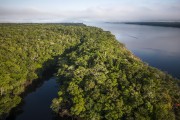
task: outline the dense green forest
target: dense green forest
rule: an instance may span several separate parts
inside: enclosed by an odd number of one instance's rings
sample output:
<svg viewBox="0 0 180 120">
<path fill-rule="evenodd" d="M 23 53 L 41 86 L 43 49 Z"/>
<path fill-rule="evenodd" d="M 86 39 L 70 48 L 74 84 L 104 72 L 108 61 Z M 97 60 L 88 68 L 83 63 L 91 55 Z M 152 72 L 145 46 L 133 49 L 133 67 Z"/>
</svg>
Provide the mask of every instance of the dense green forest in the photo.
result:
<svg viewBox="0 0 180 120">
<path fill-rule="evenodd" d="M 5 116 L 11 109 L 19 104 L 21 100 L 20 94 L 24 91 L 27 85 L 31 84 L 33 80 L 41 77 L 43 72 L 44 71 L 55 64 L 58 55 L 62 54 L 66 48 L 68 48 L 80 42 L 82 31 L 87 31 L 85 30 L 90 28 L 88 28 L 81 26 L 77 27 L 67 26 L 68 25 L 48 24 L 44 25 L 40 24 L 0 24 L 0 82 L 0 116 Z"/>
<path fill-rule="evenodd" d="M 86 26 L 82 24 L 4 24 L 0 24 L 0 108 L 0 120 L 9 113 L 11 109 L 18 105 L 21 101 L 21 95 L 25 90 L 25 88 L 35 80 L 42 77 L 44 71 L 52 67 L 56 67 L 58 70 L 57 75 L 60 86 L 58 94 L 59 97 L 54 99 L 51 106 L 52 110 L 60 116 L 71 116 L 72 118 L 89 120 L 108 119 L 120 119 L 155 120 L 171 120 L 180 119 L 180 110 L 179 106 L 180 100 L 180 85 L 178 80 L 163 72 L 155 68 L 149 66 L 136 57 L 122 44 L 118 42 L 112 34 L 99 28 Z"/>
</svg>

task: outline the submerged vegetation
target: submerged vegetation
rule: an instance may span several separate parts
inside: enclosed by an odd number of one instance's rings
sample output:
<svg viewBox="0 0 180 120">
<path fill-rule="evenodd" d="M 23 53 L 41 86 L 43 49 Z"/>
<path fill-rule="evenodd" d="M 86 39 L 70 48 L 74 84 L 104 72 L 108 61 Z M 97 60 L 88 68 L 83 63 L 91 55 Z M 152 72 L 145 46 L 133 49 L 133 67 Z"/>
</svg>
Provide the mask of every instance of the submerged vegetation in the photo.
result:
<svg viewBox="0 0 180 120">
<path fill-rule="evenodd" d="M 21 101 L 20 93 L 23 93 L 27 85 L 31 84 L 36 78 L 40 78 L 45 70 L 55 66 L 57 66 L 58 72 L 56 73 L 60 87 L 58 94 L 59 97 L 54 99 L 51 106 L 54 112 L 61 116 L 70 116 L 79 119 L 122 119 L 152 120 L 156 119 L 160 120 L 179 119 L 180 113 L 180 109 L 178 105 L 180 102 L 180 92 L 179 81 L 164 73 L 155 68 L 151 67 L 144 63 L 125 48 L 123 44 L 119 43 L 111 33 L 95 27 L 90 27 L 80 24 L 72 25 L 74 24 L 0 24 L 0 107 L 0 119 L 7 115 L 13 107 L 17 106 Z"/>
</svg>

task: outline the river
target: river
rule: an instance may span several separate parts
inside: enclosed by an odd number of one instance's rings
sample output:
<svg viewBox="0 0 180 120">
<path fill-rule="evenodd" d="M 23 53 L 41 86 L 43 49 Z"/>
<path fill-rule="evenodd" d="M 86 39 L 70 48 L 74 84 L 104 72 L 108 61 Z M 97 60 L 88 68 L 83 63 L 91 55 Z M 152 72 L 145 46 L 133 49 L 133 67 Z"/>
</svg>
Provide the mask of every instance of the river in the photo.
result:
<svg viewBox="0 0 180 120">
<path fill-rule="evenodd" d="M 57 97 L 58 87 L 58 83 L 57 85 L 56 79 L 57 78 L 53 77 L 46 80 L 42 83 L 30 90 L 31 92 L 27 94 L 24 98 L 22 102 L 23 103 L 18 109 L 20 110 L 16 111 L 18 112 L 12 113 L 16 115 L 12 115 L 6 120 L 51 120 L 55 118 L 55 117 L 52 113 L 52 111 L 50 107 L 53 98 Z"/>
<path fill-rule="evenodd" d="M 119 41 L 125 44 L 127 48 L 133 52 L 133 53 L 144 61 L 151 65 L 169 73 L 175 77 L 180 78 L 180 61 L 179 63 L 180 57 L 180 28 L 161 27 L 134 25 L 121 24 L 101 23 L 89 23 L 86 25 L 89 25 L 103 28 L 105 30 L 111 31 L 116 37 Z M 54 117 L 50 108 L 51 103 L 53 98 L 57 97 L 58 87 L 56 80 L 57 79 L 53 77 L 49 79 L 44 81 L 41 85 L 37 87 L 37 86 L 28 94 L 24 97 L 23 102 L 23 103 L 20 108 L 18 108 L 20 112 L 19 114 L 12 115 L 7 119 L 10 120 L 50 120 L 54 119 Z"/>
<path fill-rule="evenodd" d="M 86 25 L 99 27 L 107 31 L 109 31 L 116 36 L 117 40 L 125 44 L 125 45 L 130 51 L 141 59 L 148 64 L 168 73 L 175 77 L 180 78 L 180 28 L 166 27 L 151 26 L 141 25 L 124 24 L 104 23 L 85 23 L 88 24 Z"/>
</svg>

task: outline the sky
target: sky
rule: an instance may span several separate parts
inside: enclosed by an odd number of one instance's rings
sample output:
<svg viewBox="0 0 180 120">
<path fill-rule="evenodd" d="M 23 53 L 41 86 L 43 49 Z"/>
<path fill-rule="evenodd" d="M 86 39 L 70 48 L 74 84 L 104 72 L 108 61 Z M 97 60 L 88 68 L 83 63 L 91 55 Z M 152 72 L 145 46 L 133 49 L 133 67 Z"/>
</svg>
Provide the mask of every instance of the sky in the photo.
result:
<svg viewBox="0 0 180 120">
<path fill-rule="evenodd" d="M 180 0 L 0 0 L 0 22 L 85 22 L 92 22 L 96 21 L 101 22 L 114 22 L 137 21 L 180 21 Z"/>
</svg>

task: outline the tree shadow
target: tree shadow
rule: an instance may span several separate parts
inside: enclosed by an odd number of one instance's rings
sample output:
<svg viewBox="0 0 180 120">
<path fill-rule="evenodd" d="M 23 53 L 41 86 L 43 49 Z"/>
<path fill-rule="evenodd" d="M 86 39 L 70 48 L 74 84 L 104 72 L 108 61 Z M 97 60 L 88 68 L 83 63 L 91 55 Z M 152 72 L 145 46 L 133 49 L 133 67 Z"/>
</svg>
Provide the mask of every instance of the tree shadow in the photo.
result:
<svg viewBox="0 0 180 120">
<path fill-rule="evenodd" d="M 50 80 L 50 78 L 54 76 L 55 73 L 57 73 L 57 63 L 59 56 L 55 56 L 50 59 L 49 59 L 42 64 L 42 68 L 37 69 L 35 72 L 38 76 L 38 79 L 31 80 L 33 81 L 29 83 L 28 83 L 26 87 L 24 92 L 20 94 L 20 96 L 22 99 L 21 103 L 19 105 L 12 109 L 7 118 L 4 119 L 8 120 L 16 120 L 17 116 L 23 113 L 22 107 L 26 104 L 24 100 L 25 97 L 29 94 L 35 92 L 43 85 L 45 81 Z"/>
</svg>

